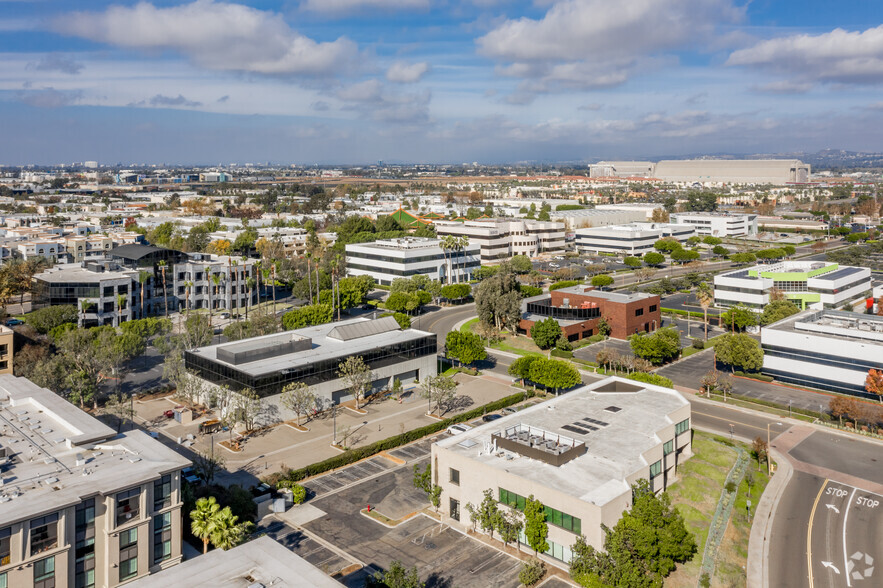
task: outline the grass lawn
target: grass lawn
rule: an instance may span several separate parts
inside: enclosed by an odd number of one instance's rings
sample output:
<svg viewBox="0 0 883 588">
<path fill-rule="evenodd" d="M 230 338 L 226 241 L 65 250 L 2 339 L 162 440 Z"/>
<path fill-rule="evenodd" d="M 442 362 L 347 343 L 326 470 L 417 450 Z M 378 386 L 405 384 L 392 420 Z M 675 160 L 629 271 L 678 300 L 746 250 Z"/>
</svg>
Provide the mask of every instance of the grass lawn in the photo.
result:
<svg viewBox="0 0 883 588">
<path fill-rule="evenodd" d="M 698 548 L 693 560 L 678 568 L 665 582 L 666 587 L 695 587 L 698 583 L 701 563 L 710 522 L 713 516 L 728 473 L 736 461 L 738 453 L 734 445 L 750 451 L 746 444 L 733 443 L 721 437 L 701 432 L 694 432 L 693 445 L 694 455 L 679 470 L 680 480 L 668 488 L 667 492 L 671 497 L 672 503 L 684 518 L 688 529 L 695 535 Z M 748 487 L 746 474 L 739 489 L 736 502 L 723 540 L 719 549 L 714 578 L 711 585 L 715 587 L 746 586 L 745 570 L 751 522 L 748 518 L 746 506 Z M 768 481 L 765 470 L 758 473 L 756 463 L 752 462 L 749 466 L 753 484 L 751 490 L 752 514 Z"/>
<path fill-rule="evenodd" d="M 547 352 L 544 352 L 537 347 L 529 337 L 512 335 L 508 333 L 502 333 L 502 340 L 488 346 L 492 348 L 520 355 L 536 355 L 547 356 Z M 468 321 L 462 325 L 460 330 L 463 332 L 472 332 L 479 319 L 475 318 Z"/>
</svg>

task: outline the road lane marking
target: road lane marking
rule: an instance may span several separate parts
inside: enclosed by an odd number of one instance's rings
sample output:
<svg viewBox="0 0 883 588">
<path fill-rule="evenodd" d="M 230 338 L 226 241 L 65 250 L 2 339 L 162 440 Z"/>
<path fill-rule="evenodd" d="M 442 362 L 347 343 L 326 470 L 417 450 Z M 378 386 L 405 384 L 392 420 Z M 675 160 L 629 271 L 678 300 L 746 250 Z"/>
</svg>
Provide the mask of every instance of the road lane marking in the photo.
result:
<svg viewBox="0 0 883 588">
<path fill-rule="evenodd" d="M 756 429 L 762 431 L 766 431 L 766 427 L 759 427 L 742 422 L 727 418 L 718 417 L 707 413 L 700 412 L 693 410 L 693 415 L 698 414 L 710 418 L 722 421 L 729 423 L 736 423 L 744 426 L 750 428 Z"/>
<path fill-rule="evenodd" d="M 826 487 L 829 481 L 828 479 L 825 479 L 814 502 L 808 522 L 807 543 L 807 560 L 808 570 L 809 588 L 813 588 L 812 557 L 811 539 L 812 537 L 812 526 L 816 509 Z"/>
<path fill-rule="evenodd" d="M 853 490 L 848 500 L 843 519 L 843 529 L 842 534 L 844 561 L 844 568 L 848 570 L 848 565 L 849 561 L 847 552 L 846 541 L 846 531 L 848 515 L 851 504 L 852 506 L 853 497 L 858 489 L 853 486 Z M 850 575 L 848 572 L 846 575 L 847 586 L 851 588 L 851 582 Z"/>
</svg>

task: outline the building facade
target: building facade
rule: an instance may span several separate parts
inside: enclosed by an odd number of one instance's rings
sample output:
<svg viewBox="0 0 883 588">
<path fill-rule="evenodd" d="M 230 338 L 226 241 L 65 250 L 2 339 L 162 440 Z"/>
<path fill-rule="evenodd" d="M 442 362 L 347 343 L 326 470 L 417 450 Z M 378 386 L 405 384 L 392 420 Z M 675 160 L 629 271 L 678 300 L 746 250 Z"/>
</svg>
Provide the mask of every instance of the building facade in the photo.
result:
<svg viewBox="0 0 883 588">
<path fill-rule="evenodd" d="M 755 236 L 758 232 L 758 217 L 754 214 L 739 214 L 704 212 L 696 213 L 674 213 L 669 216 L 672 223 L 690 225 L 694 227 L 698 236 L 710 236 L 722 238 L 729 237 Z"/>
<path fill-rule="evenodd" d="M 6 325 L 0 325 L 0 374 L 12 374 L 14 361 L 14 331 Z"/>
<path fill-rule="evenodd" d="M 450 235 L 468 238 L 470 243 L 480 246 L 480 264 L 492 264 L 499 263 L 516 255 L 537 256 L 541 254 L 554 254 L 563 253 L 565 244 L 565 235 L 564 226 L 561 222 L 547 221 L 495 219 L 488 220 L 444 221 L 435 221 L 434 225 L 438 236 Z"/>
<path fill-rule="evenodd" d="M 571 559 L 571 546 L 581 534 L 594 548 L 603 549 L 604 535 L 602 524 L 612 528 L 631 503 L 631 485 L 644 478 L 655 492 L 662 491 L 677 479 L 678 466 L 691 456 L 690 404 L 676 391 L 613 376 L 432 444 L 431 452 L 432 482 L 442 487 L 441 521 L 461 529 L 470 527 L 466 504 L 479 505 L 488 489 L 503 508 L 524 511 L 526 498 L 532 495 L 544 504 L 549 531 L 547 560 L 564 568 Z M 528 543 L 523 532 L 518 541 Z"/>
<path fill-rule="evenodd" d="M 654 177 L 664 181 L 683 183 L 699 183 L 720 184 L 724 183 L 784 185 L 790 183 L 804 183 L 808 181 L 811 171 L 811 166 L 798 160 L 775 159 L 777 160 L 662 160 L 657 163 L 653 173 Z"/>
<path fill-rule="evenodd" d="M 665 223 L 631 223 L 633 224 L 595 227 L 575 230 L 575 245 L 580 252 L 609 253 L 640 256 L 647 252 L 652 251 L 654 243 L 661 238 L 670 237 L 682 243 L 697 233 L 692 225 L 681 225 Z"/>
<path fill-rule="evenodd" d="M 191 462 L 141 431 L 117 432 L 50 391 L 38 387 L 26 379 L 0 374 L 0 426 L 3 430 L 0 463 L 9 482 L 0 487 L 0 586 L 47 588 L 112 588 L 177 564 L 182 560 L 182 469 Z"/>
<path fill-rule="evenodd" d="M 602 316 L 611 328 L 610 336 L 617 339 L 624 339 L 640 331 L 653 332 L 661 325 L 660 296 L 640 292 L 630 293 L 606 292 L 599 291 L 590 286 L 574 286 L 553 291 L 549 293 L 525 299 L 522 303 L 522 317 L 518 326 L 518 332 L 528 334 L 535 323 L 551 317 L 555 319 L 562 328 L 563 336 L 572 342 L 598 334 L 598 327 Z"/>
<path fill-rule="evenodd" d="M 861 396 L 877 400 L 877 396 L 865 392 L 865 381 L 870 369 L 883 369 L 883 317 L 831 310 L 808 310 L 764 327 L 761 331 L 761 343 L 764 353 L 763 372 L 781 381 L 834 392 Z"/>
<path fill-rule="evenodd" d="M 447 250 L 442 248 L 442 241 L 438 239 L 411 237 L 407 237 L 360 244 L 346 244 L 347 276 L 369 275 L 379 284 L 388 286 L 397 278 L 410 278 L 418 274 L 443 283 L 469 282 L 472 278 L 472 274 L 480 265 L 480 246 L 471 242 L 460 249 Z"/>
<path fill-rule="evenodd" d="M 802 309 L 826 309 L 835 308 L 857 298 L 871 289 L 871 273 L 869 268 L 844 266 L 835 263 L 802 261 L 784 261 L 779 263 L 760 265 L 716 275 L 714 279 L 715 306 L 724 307 L 743 305 L 760 311 L 770 300 L 770 290 L 776 288 Z"/>
<path fill-rule="evenodd" d="M 181 308 L 223 310 L 234 312 L 257 303 L 257 273 L 256 260 L 206 254 L 193 254 L 187 260 L 175 265 L 173 269 L 173 292 Z"/>
</svg>

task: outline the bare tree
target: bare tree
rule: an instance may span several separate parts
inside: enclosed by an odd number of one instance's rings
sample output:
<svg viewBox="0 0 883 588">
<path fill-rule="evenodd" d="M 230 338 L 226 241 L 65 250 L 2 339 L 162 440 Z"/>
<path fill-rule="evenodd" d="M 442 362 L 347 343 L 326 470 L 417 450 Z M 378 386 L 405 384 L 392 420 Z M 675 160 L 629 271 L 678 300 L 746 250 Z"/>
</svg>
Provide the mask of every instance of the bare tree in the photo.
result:
<svg viewBox="0 0 883 588">
<path fill-rule="evenodd" d="M 430 413 L 432 403 L 436 403 L 436 409 L 441 417 L 441 409 L 448 405 L 454 397 L 456 388 L 456 382 L 452 379 L 446 376 L 440 374 L 425 378 L 421 384 L 421 396 L 428 399 Z"/>
<path fill-rule="evenodd" d="M 363 400 L 370 390 L 374 375 L 361 356 L 351 356 L 339 364 L 337 374 L 339 378 L 343 379 L 357 403 L 357 409 L 360 408 L 360 401 Z"/>
<path fill-rule="evenodd" d="M 255 421 L 261 409 L 261 404 L 260 399 L 256 392 L 248 387 L 235 393 L 235 410 L 237 420 L 243 423 L 247 431 L 254 430 Z"/>
<path fill-rule="evenodd" d="M 132 404 L 131 399 L 127 398 L 121 394 L 115 394 L 111 393 L 106 402 L 105 409 L 106 413 L 114 415 L 117 419 L 117 432 L 119 433 L 126 418 L 134 421 L 135 412 Z"/>
<path fill-rule="evenodd" d="M 300 426 L 300 418 L 302 414 L 307 414 L 311 407 L 315 406 L 316 400 L 316 396 L 304 382 L 294 382 L 285 386 L 282 391 L 280 401 L 283 406 L 297 415 L 297 425 Z"/>
</svg>

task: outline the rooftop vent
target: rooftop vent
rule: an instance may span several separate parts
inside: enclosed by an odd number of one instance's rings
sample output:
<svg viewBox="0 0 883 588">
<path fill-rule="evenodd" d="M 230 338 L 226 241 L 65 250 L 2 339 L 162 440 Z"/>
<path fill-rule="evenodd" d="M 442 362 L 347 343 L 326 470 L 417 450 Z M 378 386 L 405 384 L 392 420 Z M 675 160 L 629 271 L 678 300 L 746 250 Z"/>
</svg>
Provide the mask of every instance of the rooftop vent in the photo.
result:
<svg viewBox="0 0 883 588">
<path fill-rule="evenodd" d="M 622 410 L 620 407 L 614 406 L 609 406 L 604 409 L 606 412 L 616 413 Z"/>
</svg>

